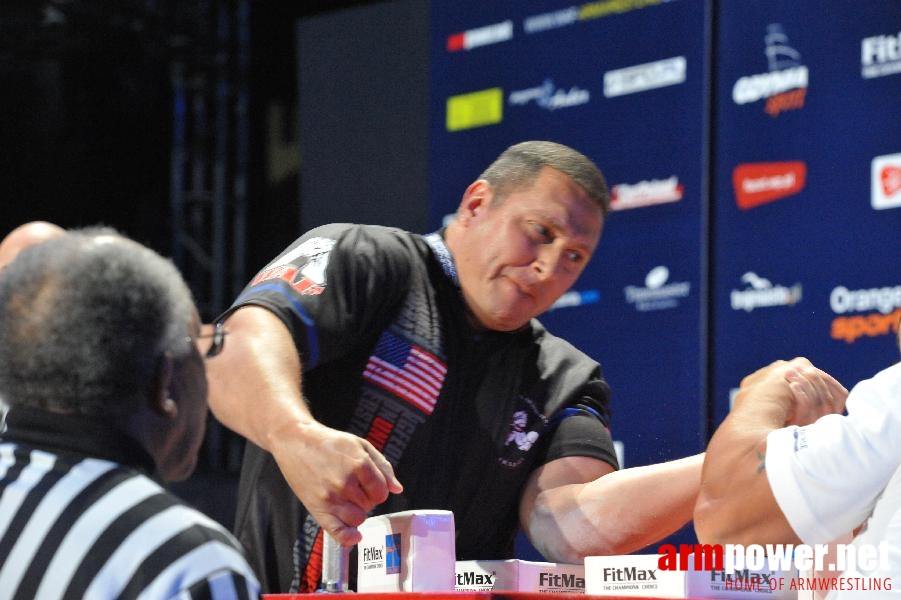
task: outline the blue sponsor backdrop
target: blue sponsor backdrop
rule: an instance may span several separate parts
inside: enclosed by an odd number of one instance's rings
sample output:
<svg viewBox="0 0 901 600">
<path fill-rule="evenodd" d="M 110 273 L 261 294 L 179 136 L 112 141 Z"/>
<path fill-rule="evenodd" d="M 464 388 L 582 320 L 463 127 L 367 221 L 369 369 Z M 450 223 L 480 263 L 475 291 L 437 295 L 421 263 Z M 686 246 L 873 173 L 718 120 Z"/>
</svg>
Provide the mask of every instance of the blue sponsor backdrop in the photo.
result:
<svg viewBox="0 0 901 600">
<path fill-rule="evenodd" d="M 606 174 L 619 208 L 609 217 L 598 253 L 570 295 L 541 321 L 601 362 L 614 391 L 614 437 L 625 444 L 625 466 L 638 466 L 699 452 L 728 409 L 730 396 L 743 376 L 774 359 L 805 355 L 849 385 L 896 360 L 895 334 L 901 310 L 901 270 L 895 267 L 901 243 L 901 8 L 898 0 L 833 1 L 826 12 L 814 0 L 674 0 L 603 0 L 599 2 L 432 0 L 430 155 L 430 221 L 435 228 L 455 209 L 466 186 L 507 146 L 525 139 L 549 139 L 569 144 L 593 158 Z"/>
<path fill-rule="evenodd" d="M 713 361 L 715 419 L 720 422 L 728 410 L 730 396 L 744 375 L 777 358 L 805 355 L 849 386 L 898 360 L 894 336 L 901 311 L 901 270 L 897 262 L 901 252 L 901 190 L 901 4 L 895 0 L 831 1 L 827 12 L 816 1 L 726 0 L 719 2 L 715 68 L 713 248 Z"/>
</svg>

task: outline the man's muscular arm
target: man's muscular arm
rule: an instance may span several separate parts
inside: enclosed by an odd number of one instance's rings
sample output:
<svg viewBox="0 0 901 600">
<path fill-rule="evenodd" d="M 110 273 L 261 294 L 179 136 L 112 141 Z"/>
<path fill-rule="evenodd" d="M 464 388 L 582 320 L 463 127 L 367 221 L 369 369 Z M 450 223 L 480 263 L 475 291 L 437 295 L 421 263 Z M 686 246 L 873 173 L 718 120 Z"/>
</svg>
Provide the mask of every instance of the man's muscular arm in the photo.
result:
<svg viewBox="0 0 901 600">
<path fill-rule="evenodd" d="M 520 521 L 533 544 L 548 560 L 579 564 L 585 556 L 596 555 L 626 554 L 640 549 L 678 530 L 691 519 L 699 483 L 703 454 L 668 462 L 614 471 L 612 466 L 600 460 L 586 457 L 571 457 L 556 459 L 537 469 L 528 482 L 520 507 Z"/>
<path fill-rule="evenodd" d="M 827 414 L 842 412 L 848 391 L 829 375 L 814 367 L 806 359 L 798 358 L 788 362 L 779 361 L 757 371 L 743 380 L 731 412 L 717 430 L 708 447 L 704 464 L 700 491 L 694 514 L 694 524 L 699 540 L 705 543 L 796 543 L 800 541 L 777 504 L 764 469 L 767 437 L 771 431 L 790 425 L 806 425 Z"/>
<path fill-rule="evenodd" d="M 302 368 L 297 350 L 287 328 L 277 316 L 262 307 L 248 306 L 237 309 L 227 320 L 228 338 L 222 353 L 207 361 L 210 408 L 222 423 L 272 454 L 291 488 L 318 523 L 340 543 L 347 545 L 359 542 L 360 535 L 356 527 L 363 522 L 371 509 L 385 500 L 389 493 L 399 493 L 403 489 L 386 458 L 364 439 L 326 427 L 313 418 L 302 396 Z"/>
</svg>

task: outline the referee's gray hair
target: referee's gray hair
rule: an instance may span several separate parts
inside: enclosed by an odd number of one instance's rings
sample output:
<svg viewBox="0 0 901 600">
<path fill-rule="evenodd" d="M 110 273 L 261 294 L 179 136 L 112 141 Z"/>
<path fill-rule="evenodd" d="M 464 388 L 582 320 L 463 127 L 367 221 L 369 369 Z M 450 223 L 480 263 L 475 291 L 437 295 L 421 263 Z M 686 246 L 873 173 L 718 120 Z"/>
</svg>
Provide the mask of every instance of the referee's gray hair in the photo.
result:
<svg viewBox="0 0 901 600">
<path fill-rule="evenodd" d="M 548 141 L 525 141 L 509 147 L 481 174 L 480 179 L 487 180 L 494 190 L 496 202 L 502 201 L 508 194 L 526 188 L 534 182 L 543 167 L 550 167 L 560 171 L 568 176 L 586 192 L 589 197 L 597 203 L 605 217 L 609 211 L 610 197 L 604 176 L 598 167 L 585 155 L 565 145 Z"/>
<path fill-rule="evenodd" d="M 195 310 L 191 294 L 175 265 L 152 250 L 108 228 L 90 228 L 74 231 L 23 250 L 0 276 L 0 397 L 12 406 L 21 405 L 66 413 L 114 417 L 130 411 L 150 393 L 161 357 L 166 353 L 176 358 L 187 356 L 193 346 L 185 337 L 191 335 Z"/>
</svg>

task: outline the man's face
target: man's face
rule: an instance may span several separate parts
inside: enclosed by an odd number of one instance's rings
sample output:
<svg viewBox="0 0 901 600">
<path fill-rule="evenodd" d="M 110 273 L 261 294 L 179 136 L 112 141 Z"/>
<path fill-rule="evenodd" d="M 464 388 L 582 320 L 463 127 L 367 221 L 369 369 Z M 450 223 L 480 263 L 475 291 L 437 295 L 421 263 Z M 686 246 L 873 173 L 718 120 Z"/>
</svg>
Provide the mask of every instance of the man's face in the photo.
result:
<svg viewBox="0 0 901 600">
<path fill-rule="evenodd" d="M 599 240 L 603 222 L 601 209 L 580 187 L 560 171 L 545 167 L 531 187 L 510 193 L 496 207 L 490 204 L 495 194 L 486 181 L 479 180 L 468 187 L 454 226 L 460 234 L 453 250 L 463 295 L 471 312 L 481 326 L 498 331 L 514 331 L 549 308 L 576 280 L 584 269 Z"/>
</svg>

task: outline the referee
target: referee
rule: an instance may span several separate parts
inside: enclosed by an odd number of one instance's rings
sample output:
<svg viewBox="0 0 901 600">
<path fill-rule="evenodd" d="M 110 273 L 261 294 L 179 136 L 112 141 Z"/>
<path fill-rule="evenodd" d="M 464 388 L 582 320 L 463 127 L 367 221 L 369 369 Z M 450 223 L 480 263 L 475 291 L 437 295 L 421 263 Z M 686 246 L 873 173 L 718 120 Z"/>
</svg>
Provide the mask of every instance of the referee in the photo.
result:
<svg viewBox="0 0 901 600">
<path fill-rule="evenodd" d="M 246 598 L 259 596 L 259 585 L 238 544 L 227 531 L 165 490 L 158 480 L 181 480 L 193 473 L 207 418 L 205 358 L 222 347 L 224 331 L 203 337 L 191 295 L 174 265 L 150 250 L 106 228 L 71 231 L 22 251 L 0 275 L 0 395 L 9 407 L 0 436 L 0 598 Z"/>
</svg>

